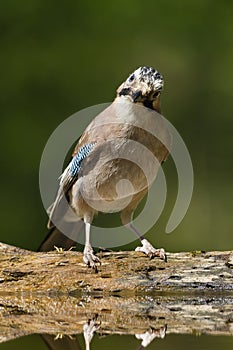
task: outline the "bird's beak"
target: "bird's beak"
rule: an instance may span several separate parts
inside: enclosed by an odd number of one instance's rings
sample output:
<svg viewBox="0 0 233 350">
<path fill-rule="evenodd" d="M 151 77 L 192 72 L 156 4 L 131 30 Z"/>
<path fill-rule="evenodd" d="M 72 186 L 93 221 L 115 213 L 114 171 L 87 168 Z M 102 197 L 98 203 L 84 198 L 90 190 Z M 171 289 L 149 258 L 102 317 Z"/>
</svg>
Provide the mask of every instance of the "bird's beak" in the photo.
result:
<svg viewBox="0 0 233 350">
<path fill-rule="evenodd" d="M 133 102 L 136 102 L 141 98 L 142 94 L 141 90 L 137 90 L 139 91 L 134 92 L 132 95 Z"/>
</svg>

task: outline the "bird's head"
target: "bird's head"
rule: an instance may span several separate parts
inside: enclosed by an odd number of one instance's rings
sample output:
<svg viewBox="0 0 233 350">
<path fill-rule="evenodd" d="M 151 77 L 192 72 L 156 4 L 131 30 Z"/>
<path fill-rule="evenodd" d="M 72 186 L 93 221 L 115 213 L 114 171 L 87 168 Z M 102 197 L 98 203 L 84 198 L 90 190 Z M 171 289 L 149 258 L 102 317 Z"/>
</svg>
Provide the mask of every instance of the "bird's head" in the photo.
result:
<svg viewBox="0 0 233 350">
<path fill-rule="evenodd" d="M 147 107 L 155 110 L 160 112 L 160 94 L 164 84 L 163 76 L 156 70 L 150 67 L 140 67 L 131 74 L 124 83 L 123 82 L 117 90 L 117 96 L 119 97 L 123 96 L 129 99 L 134 103 L 139 103 Z"/>
</svg>

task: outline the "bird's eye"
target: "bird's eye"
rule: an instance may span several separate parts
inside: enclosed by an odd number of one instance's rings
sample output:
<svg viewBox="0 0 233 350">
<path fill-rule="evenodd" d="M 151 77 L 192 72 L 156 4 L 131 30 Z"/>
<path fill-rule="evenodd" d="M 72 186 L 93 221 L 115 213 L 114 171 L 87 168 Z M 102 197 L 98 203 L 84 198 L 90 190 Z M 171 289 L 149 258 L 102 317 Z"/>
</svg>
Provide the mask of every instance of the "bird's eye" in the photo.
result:
<svg viewBox="0 0 233 350">
<path fill-rule="evenodd" d="M 133 73 L 129 78 L 129 81 L 132 82 L 133 81 L 135 77 Z"/>
<path fill-rule="evenodd" d="M 155 97 L 159 96 L 160 92 L 158 91 L 153 94 L 153 98 L 157 98 Z"/>
</svg>

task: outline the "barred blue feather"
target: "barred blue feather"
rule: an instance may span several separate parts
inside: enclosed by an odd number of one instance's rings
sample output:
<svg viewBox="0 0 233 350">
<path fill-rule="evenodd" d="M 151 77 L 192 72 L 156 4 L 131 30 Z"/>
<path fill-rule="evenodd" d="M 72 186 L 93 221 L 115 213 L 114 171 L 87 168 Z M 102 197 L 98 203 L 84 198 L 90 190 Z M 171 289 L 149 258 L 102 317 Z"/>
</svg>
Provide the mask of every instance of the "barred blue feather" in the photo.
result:
<svg viewBox="0 0 233 350">
<path fill-rule="evenodd" d="M 80 171 L 82 162 L 84 158 L 86 158 L 89 153 L 95 144 L 96 143 L 89 143 L 91 144 L 84 145 L 81 147 L 79 151 L 73 158 L 70 165 L 70 176 L 72 177 L 76 176 L 79 172 Z"/>
</svg>

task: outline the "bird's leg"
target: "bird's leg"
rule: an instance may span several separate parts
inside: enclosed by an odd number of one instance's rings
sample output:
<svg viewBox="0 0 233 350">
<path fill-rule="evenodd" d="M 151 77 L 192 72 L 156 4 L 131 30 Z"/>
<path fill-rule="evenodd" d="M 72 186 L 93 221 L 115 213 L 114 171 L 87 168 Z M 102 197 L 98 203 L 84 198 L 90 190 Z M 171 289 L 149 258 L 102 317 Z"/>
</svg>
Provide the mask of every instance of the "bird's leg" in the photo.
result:
<svg viewBox="0 0 233 350">
<path fill-rule="evenodd" d="M 101 325 L 96 322 L 96 317 L 94 317 L 94 318 L 85 323 L 83 327 L 83 333 L 85 341 L 86 349 L 86 350 L 90 350 L 90 347 L 91 341 L 93 337 L 95 332 L 99 329 L 100 326 Z"/>
<path fill-rule="evenodd" d="M 142 244 L 142 246 L 136 248 L 135 251 L 143 252 L 144 253 L 150 257 L 151 259 L 155 257 L 159 257 L 165 261 L 167 261 L 167 259 L 165 251 L 163 248 L 157 249 L 154 248 L 150 242 L 143 237 L 143 236 L 132 223 L 131 221 L 130 223 L 126 224 L 126 228 L 127 227 L 137 235 L 140 240 Z"/>
<path fill-rule="evenodd" d="M 96 270 L 97 271 L 96 263 L 100 263 L 100 259 L 95 255 L 92 247 L 90 241 L 90 231 L 91 225 L 89 221 L 84 218 L 85 226 L 85 245 L 83 253 L 83 259 L 84 263 L 88 265 L 88 267 L 90 267 Z"/>
<path fill-rule="evenodd" d="M 141 345 L 142 346 L 138 349 L 143 349 L 149 345 L 155 338 L 159 338 L 163 339 L 164 338 L 166 334 L 167 327 L 166 325 L 158 329 L 151 328 L 147 331 L 145 333 L 139 334 L 135 334 L 135 337 L 138 339 L 142 340 Z"/>
</svg>

